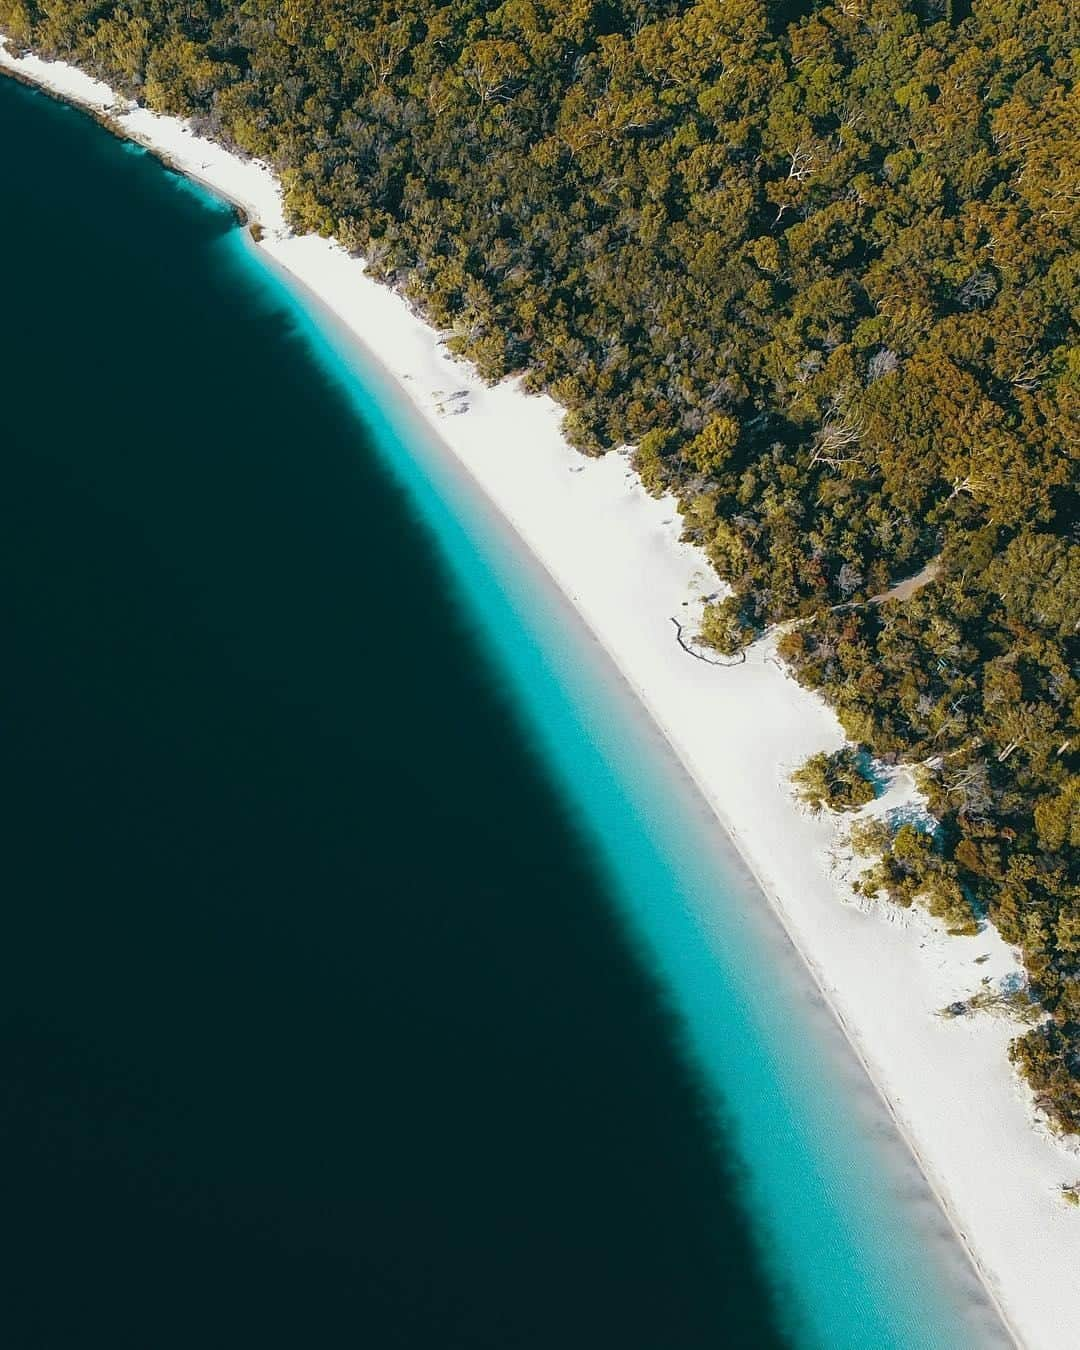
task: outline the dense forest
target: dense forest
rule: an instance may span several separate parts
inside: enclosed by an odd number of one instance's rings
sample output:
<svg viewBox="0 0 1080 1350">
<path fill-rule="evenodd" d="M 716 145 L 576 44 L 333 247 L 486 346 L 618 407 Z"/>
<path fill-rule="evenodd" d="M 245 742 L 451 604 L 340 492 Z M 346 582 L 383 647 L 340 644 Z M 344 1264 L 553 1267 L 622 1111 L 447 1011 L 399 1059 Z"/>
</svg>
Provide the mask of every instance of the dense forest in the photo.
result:
<svg viewBox="0 0 1080 1350">
<path fill-rule="evenodd" d="M 408 7 L 362 0 L 0 0 L 0 32 L 45 54 L 70 58 L 157 109 L 189 115 L 201 130 L 278 167 L 295 226 L 334 234 L 450 334 L 450 345 L 493 380 L 515 371 L 565 405 L 567 436 L 588 454 L 632 444 L 646 486 L 678 494 L 688 536 L 706 550 L 733 593 L 706 611 L 703 637 L 726 653 L 779 626 L 781 655 L 801 681 L 831 700 L 853 742 L 879 759 L 914 763 L 940 827 L 860 830 L 860 847 L 875 856 L 864 884 L 904 904 L 921 901 L 961 931 L 986 916 L 1023 952 L 1040 1018 L 1011 1050 L 1051 1122 L 1080 1131 L 1080 793 L 1076 648 L 1080 601 L 1075 462 L 1080 426 L 1080 350 L 1076 338 L 1080 188 L 1079 8 L 1065 0 L 698 0 L 416 0 Z M 807 765 L 803 786 L 817 805 L 857 806 L 867 796 L 851 758 Z M 926 585 L 883 600 L 892 584 L 925 568 Z"/>
</svg>

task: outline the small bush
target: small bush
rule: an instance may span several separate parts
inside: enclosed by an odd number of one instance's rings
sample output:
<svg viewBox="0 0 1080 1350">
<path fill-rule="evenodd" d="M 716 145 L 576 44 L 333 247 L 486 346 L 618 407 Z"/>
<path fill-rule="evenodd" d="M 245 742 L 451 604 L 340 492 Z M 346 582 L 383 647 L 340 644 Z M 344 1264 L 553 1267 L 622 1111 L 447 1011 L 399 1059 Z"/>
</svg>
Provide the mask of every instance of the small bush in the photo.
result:
<svg viewBox="0 0 1080 1350">
<path fill-rule="evenodd" d="M 850 843 L 854 852 L 861 856 L 881 856 L 891 844 L 892 832 L 886 822 L 877 817 L 869 817 L 853 821 L 850 832 Z"/>
<path fill-rule="evenodd" d="M 826 808 L 835 811 L 854 810 L 873 800 L 875 796 L 874 786 L 859 769 L 855 750 L 848 746 L 831 753 L 822 752 L 812 756 L 790 776 L 799 796 L 816 815 Z"/>
<path fill-rule="evenodd" d="M 670 453 L 673 438 L 669 432 L 662 430 L 651 430 L 643 436 L 634 453 L 633 462 L 645 488 L 654 497 L 661 496 L 668 489 L 671 475 L 671 467 L 664 457 Z"/>
<path fill-rule="evenodd" d="M 754 630 L 742 620 L 739 602 L 736 597 L 731 596 L 718 603 L 707 604 L 704 609 L 699 637 L 702 642 L 724 655 L 735 655 L 753 640 Z"/>
<path fill-rule="evenodd" d="M 1047 1021 L 1012 1042 L 1009 1049 L 1010 1058 L 1024 1074 L 1035 1094 L 1036 1105 L 1043 1110 L 1054 1127 L 1064 1133 L 1080 1131 L 1080 1054 L 1076 1024 L 1061 1026 L 1052 1021 Z"/>
</svg>

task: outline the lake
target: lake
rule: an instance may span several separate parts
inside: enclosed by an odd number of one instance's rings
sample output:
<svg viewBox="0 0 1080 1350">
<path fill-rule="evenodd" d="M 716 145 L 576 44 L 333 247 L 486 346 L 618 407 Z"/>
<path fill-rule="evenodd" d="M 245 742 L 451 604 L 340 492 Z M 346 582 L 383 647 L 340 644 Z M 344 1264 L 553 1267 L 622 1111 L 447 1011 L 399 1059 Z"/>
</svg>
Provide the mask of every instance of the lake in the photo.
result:
<svg viewBox="0 0 1080 1350">
<path fill-rule="evenodd" d="M 638 706 L 538 569 L 366 361 L 260 261 L 227 208 L 74 111 L 0 79 L 0 257 L 3 261 L 0 742 L 8 786 L 0 973 L 0 1130 L 6 1227 L 5 1342 L 16 1347 L 249 1345 L 647 1348 L 824 1346 L 939 1350 L 999 1343 L 1000 1329 L 915 1166 L 762 897 Z"/>
</svg>

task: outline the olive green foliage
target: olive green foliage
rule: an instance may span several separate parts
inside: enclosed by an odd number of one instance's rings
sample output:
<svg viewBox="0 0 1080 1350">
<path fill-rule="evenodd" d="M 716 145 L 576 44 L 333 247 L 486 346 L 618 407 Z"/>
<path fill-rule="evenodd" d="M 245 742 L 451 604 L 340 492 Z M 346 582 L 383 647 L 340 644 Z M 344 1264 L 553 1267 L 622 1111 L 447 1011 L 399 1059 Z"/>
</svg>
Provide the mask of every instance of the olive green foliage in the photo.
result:
<svg viewBox="0 0 1080 1350">
<path fill-rule="evenodd" d="M 719 602 L 709 603 L 704 607 L 699 635 L 703 643 L 726 655 L 732 655 L 746 646 L 753 636 L 753 631 L 742 616 L 741 607 L 738 596 L 730 596 Z"/>
<path fill-rule="evenodd" d="M 875 793 L 873 785 L 859 769 L 856 753 L 848 746 L 834 752 L 814 754 L 790 776 L 798 795 L 814 814 L 819 814 L 825 808 L 835 811 L 856 809 L 874 799 Z"/>
<path fill-rule="evenodd" d="M 1012 1043 L 1009 1056 L 1023 1072 L 1034 1090 L 1036 1103 L 1061 1130 L 1080 1133 L 1080 1068 L 1074 1042 L 1061 1027 L 1051 1021 L 1032 1030 Z"/>
<path fill-rule="evenodd" d="M 975 0 L 969 10 L 936 0 L 849 0 L 805 6 L 789 27 L 769 0 L 288 0 L 0 0 L 0 30 L 48 55 L 63 56 L 278 169 L 295 226 L 336 235 L 429 316 L 490 380 L 517 369 L 565 406 L 567 435 L 589 452 L 631 443 L 648 490 L 678 494 L 689 538 L 704 546 L 734 594 L 706 612 L 704 638 L 729 653 L 771 624 L 799 618 L 780 650 L 800 680 L 832 701 L 849 736 L 882 757 L 928 762 L 927 787 L 943 831 L 933 849 L 901 831 L 883 859 L 882 886 L 904 903 L 918 894 L 959 923 L 960 889 L 1019 947 L 1048 1024 L 1018 1041 L 1015 1054 L 1057 1122 L 1076 1127 L 1080 1028 L 1080 914 L 1076 862 L 1080 691 L 1074 671 L 1080 585 L 1074 480 L 1079 431 L 1080 117 L 1073 55 L 1080 46 L 1080 7 L 1065 0 Z M 904 602 L 873 599 L 935 557 L 937 578 Z"/>
<path fill-rule="evenodd" d="M 849 835 L 849 841 L 855 854 L 863 856 L 880 856 L 887 850 L 891 843 L 893 832 L 885 821 L 874 815 L 853 820 Z"/>
<path fill-rule="evenodd" d="M 932 837 L 909 824 L 904 824 L 896 832 L 878 862 L 864 872 L 857 883 L 857 889 L 870 897 L 882 892 L 894 903 L 906 908 L 918 899 L 932 915 L 944 921 L 955 935 L 974 935 L 978 930 L 976 917 L 960 883 L 958 867 L 939 853 Z"/>
</svg>

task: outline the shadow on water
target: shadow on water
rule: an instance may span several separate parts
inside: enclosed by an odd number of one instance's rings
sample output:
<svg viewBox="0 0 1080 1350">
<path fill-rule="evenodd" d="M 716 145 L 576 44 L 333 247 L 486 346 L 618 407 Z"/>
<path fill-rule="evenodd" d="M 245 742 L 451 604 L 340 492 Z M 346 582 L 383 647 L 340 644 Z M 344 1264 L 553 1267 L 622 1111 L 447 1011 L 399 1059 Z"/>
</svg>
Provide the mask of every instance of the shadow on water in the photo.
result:
<svg viewBox="0 0 1080 1350">
<path fill-rule="evenodd" d="M 69 111 L 0 81 L 0 237 L 5 305 L 2 521 L 2 745 L 12 800 L 5 821 L 8 886 L 0 944 L 0 1124 L 5 1221 L 13 1238 L 5 1272 L 5 1341 L 15 1347 L 280 1344 L 470 1347 L 769 1347 L 791 1343 L 751 1234 L 726 1133 L 676 1050 L 683 1034 L 615 914 L 606 867 L 522 729 L 520 713 L 428 530 L 377 459 L 337 383 L 319 370 L 289 314 L 259 290 L 243 266 L 221 267 L 231 217 Z"/>
</svg>

